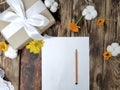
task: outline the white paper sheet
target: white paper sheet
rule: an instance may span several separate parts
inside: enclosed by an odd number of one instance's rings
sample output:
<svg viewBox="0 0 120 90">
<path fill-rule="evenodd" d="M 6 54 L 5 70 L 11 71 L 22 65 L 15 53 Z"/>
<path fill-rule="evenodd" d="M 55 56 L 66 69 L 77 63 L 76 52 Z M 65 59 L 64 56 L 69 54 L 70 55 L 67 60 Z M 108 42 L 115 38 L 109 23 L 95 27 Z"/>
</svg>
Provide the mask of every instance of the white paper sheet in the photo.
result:
<svg viewBox="0 0 120 90">
<path fill-rule="evenodd" d="M 45 42 L 44 46 L 42 50 L 42 90 L 89 90 L 89 38 L 87 37 L 56 37 L 54 38 L 46 39 Z M 78 83 L 76 86 L 75 81 L 75 52 L 76 48 L 78 52 Z"/>
</svg>

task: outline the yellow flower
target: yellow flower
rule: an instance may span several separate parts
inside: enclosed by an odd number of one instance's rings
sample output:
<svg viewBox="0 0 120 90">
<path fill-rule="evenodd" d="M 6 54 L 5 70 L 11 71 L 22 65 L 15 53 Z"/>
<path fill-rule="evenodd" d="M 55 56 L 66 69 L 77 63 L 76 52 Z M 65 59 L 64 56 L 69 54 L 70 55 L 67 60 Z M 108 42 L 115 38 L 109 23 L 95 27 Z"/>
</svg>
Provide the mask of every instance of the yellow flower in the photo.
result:
<svg viewBox="0 0 120 90">
<path fill-rule="evenodd" d="M 0 44 L 0 50 L 3 51 L 7 51 L 8 47 L 8 46 L 5 41 L 1 41 Z"/>
<path fill-rule="evenodd" d="M 97 20 L 97 25 L 101 27 L 102 26 L 104 25 L 105 21 L 106 20 L 101 18 Z"/>
<path fill-rule="evenodd" d="M 111 56 L 112 58 L 112 53 L 108 51 L 105 51 L 103 54 L 104 60 L 108 60 Z"/>
<path fill-rule="evenodd" d="M 69 27 L 71 31 L 76 32 L 78 32 L 80 27 L 81 26 L 77 26 L 77 25 L 73 23 L 69 23 Z"/>
<path fill-rule="evenodd" d="M 31 53 L 38 54 L 40 52 L 42 47 L 43 47 L 44 41 L 42 40 L 34 40 L 30 41 L 26 47 L 26 48 L 30 50 Z"/>
</svg>

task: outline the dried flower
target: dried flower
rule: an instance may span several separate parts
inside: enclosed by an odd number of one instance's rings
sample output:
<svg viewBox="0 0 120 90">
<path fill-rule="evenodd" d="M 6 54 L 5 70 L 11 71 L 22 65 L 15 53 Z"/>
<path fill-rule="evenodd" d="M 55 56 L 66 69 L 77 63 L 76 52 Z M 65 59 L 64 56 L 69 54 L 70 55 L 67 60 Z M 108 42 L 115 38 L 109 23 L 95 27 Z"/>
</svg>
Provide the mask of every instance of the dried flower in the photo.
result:
<svg viewBox="0 0 120 90">
<path fill-rule="evenodd" d="M 0 50 L 3 51 L 7 51 L 8 47 L 8 46 L 5 41 L 1 41 L 0 44 Z"/>
<path fill-rule="evenodd" d="M 76 23 L 71 22 L 70 24 L 69 22 L 69 26 L 70 30 L 74 32 L 78 32 L 80 27 L 81 26 L 77 26 L 77 25 L 83 17 L 87 20 L 90 20 L 94 19 L 97 15 L 97 11 L 96 11 L 94 6 L 89 5 L 82 11 L 82 15 Z"/>
<path fill-rule="evenodd" d="M 69 27 L 71 31 L 76 32 L 78 32 L 80 27 L 81 26 L 78 26 L 75 24 L 71 22 L 70 24 L 69 22 Z"/>
<path fill-rule="evenodd" d="M 106 50 L 103 54 L 104 60 L 109 60 L 110 56 L 111 58 L 112 56 L 111 52 L 107 51 Z"/>
<path fill-rule="evenodd" d="M 42 47 L 43 47 L 44 41 L 42 40 L 34 40 L 30 41 L 26 47 L 26 48 L 30 50 L 31 53 L 38 54 L 40 52 Z"/>
<path fill-rule="evenodd" d="M 105 21 L 105 19 L 101 18 L 97 20 L 97 25 L 100 26 L 100 27 L 104 25 Z"/>
<path fill-rule="evenodd" d="M 116 20 L 104 18 L 99 18 L 97 21 L 97 25 L 100 26 L 100 27 L 104 25 L 105 21 L 109 21 L 107 20 L 111 21 L 115 21 L 116 23 Z"/>
</svg>

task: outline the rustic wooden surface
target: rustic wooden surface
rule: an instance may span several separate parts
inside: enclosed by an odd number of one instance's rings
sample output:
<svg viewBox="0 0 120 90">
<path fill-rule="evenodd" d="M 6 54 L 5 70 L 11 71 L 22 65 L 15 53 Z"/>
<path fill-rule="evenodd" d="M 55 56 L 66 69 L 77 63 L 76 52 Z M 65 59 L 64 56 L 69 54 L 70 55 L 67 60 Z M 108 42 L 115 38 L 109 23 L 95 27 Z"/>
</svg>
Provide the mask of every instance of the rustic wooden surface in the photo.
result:
<svg viewBox="0 0 120 90">
<path fill-rule="evenodd" d="M 115 41 L 119 43 L 120 45 L 120 0 L 61 0 L 57 0 L 59 4 L 59 10 L 55 13 L 52 15 L 56 18 L 56 23 L 50 28 L 45 32 L 49 35 L 62 37 L 63 36 L 67 37 L 71 36 L 89 36 L 90 38 L 90 90 L 120 90 L 120 55 L 116 57 L 112 57 L 109 61 L 104 61 L 102 55 L 108 45 Z M 0 67 L 4 69 L 6 74 L 6 78 L 11 81 L 14 85 L 15 86 L 15 90 L 41 90 L 41 54 L 35 55 L 29 53 L 28 50 L 24 49 L 19 53 L 19 57 L 15 60 L 10 60 L 6 59 L 3 55 L 1 55 L 0 60 Z M 79 24 L 81 27 L 80 32 L 76 33 L 71 32 L 68 28 L 68 23 L 72 21 L 77 21 L 78 17 L 80 17 L 82 10 L 89 4 L 95 5 L 95 7 L 98 12 L 98 17 L 95 19 L 90 21 L 82 20 Z M 96 24 L 96 20 L 101 17 L 111 19 L 115 19 L 116 21 L 117 22 L 110 21 L 106 21 L 105 26 L 103 27 L 98 27 Z"/>
</svg>

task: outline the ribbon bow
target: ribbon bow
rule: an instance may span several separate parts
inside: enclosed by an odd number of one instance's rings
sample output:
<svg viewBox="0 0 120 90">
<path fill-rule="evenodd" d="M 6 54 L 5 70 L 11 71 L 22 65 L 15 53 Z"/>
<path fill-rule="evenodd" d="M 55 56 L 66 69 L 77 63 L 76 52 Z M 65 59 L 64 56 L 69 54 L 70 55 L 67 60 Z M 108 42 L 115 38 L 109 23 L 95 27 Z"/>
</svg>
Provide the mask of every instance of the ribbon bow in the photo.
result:
<svg viewBox="0 0 120 90">
<path fill-rule="evenodd" d="M 45 37 L 41 37 L 43 36 L 37 31 L 38 30 L 34 27 L 39 26 L 44 26 L 48 25 L 49 21 L 46 17 L 40 14 L 40 12 L 41 12 L 46 9 L 46 8 L 42 2 L 43 1 L 39 0 L 35 3 L 28 9 L 27 8 L 26 12 L 22 1 L 20 0 L 6 0 L 7 2 L 10 6 L 14 12 L 10 11 L 7 10 L 0 14 L 0 20 L 7 21 L 5 22 L 10 22 L 10 24 L 5 27 L 1 32 L 4 36 L 7 40 L 8 39 L 19 30 L 20 30 L 23 26 L 25 30 L 29 36 L 33 39 L 42 39 Z"/>
</svg>

